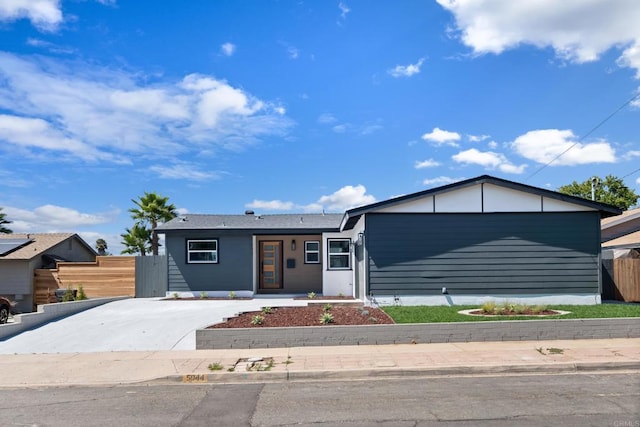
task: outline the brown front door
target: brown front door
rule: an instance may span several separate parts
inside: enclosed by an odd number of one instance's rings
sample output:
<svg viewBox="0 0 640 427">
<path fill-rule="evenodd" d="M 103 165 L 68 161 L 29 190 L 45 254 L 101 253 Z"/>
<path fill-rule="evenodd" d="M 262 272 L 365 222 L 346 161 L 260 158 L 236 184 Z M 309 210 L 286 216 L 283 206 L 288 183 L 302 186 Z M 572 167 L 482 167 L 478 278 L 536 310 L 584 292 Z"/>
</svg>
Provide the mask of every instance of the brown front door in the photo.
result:
<svg viewBox="0 0 640 427">
<path fill-rule="evenodd" d="M 260 254 L 259 258 L 260 264 L 260 289 L 282 289 L 282 241 L 260 241 Z"/>
</svg>

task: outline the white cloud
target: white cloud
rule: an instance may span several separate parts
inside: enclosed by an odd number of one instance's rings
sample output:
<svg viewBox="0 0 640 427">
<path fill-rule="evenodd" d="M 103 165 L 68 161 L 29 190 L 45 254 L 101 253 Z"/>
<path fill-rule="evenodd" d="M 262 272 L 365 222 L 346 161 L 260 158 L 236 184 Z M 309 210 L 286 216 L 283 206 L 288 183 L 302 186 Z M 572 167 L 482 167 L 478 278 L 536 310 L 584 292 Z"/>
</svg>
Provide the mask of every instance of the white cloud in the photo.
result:
<svg viewBox="0 0 640 427">
<path fill-rule="evenodd" d="M 551 166 L 588 164 L 593 163 L 612 163 L 616 161 L 615 151 L 607 141 L 601 141 L 589 143 L 580 143 L 571 130 L 545 129 L 530 131 L 518 137 L 511 143 L 511 147 L 519 154 L 528 159 L 545 164 L 552 161 Z M 554 160 L 560 154 L 563 154 L 558 159 Z"/>
<path fill-rule="evenodd" d="M 337 121 L 337 119 L 333 114 L 329 113 L 323 113 L 317 118 L 318 123 L 325 124 L 329 124 L 333 123 Z"/>
<path fill-rule="evenodd" d="M 634 150 L 633 150 L 624 154 L 623 159 L 626 160 L 630 160 L 635 158 L 640 157 L 640 151 Z"/>
<path fill-rule="evenodd" d="M 293 122 L 284 116 L 282 106 L 260 100 L 243 90 L 207 75 L 191 74 L 178 81 L 167 81 L 149 84 L 144 76 L 119 69 L 98 68 L 79 61 L 64 61 L 36 56 L 24 57 L 0 51 L 0 110 L 4 110 L 0 132 L 0 147 L 10 145 L 22 147 L 24 155 L 34 156 L 45 151 L 63 152 L 81 159 L 122 163 L 133 157 L 143 159 L 148 156 L 173 160 L 184 154 L 201 152 L 205 148 L 210 151 L 217 147 L 238 149 L 253 144 L 265 135 L 283 135 Z"/>
<path fill-rule="evenodd" d="M 291 210 L 295 207 L 294 203 L 277 200 L 266 201 L 262 200 L 255 200 L 245 205 L 248 208 L 257 209 L 261 209 L 275 211 L 287 211 Z"/>
<path fill-rule="evenodd" d="M 520 174 L 524 172 L 526 165 L 514 166 L 502 153 L 488 152 L 482 152 L 474 148 L 468 150 L 462 151 L 451 157 L 456 162 L 466 164 L 476 164 L 491 169 L 498 169 L 503 172 L 506 173 Z"/>
<path fill-rule="evenodd" d="M 338 6 L 341 12 L 340 15 L 341 20 L 346 20 L 348 14 L 351 10 L 345 3 L 341 2 L 339 2 Z"/>
<path fill-rule="evenodd" d="M 13 222 L 10 227 L 16 233 L 39 232 L 70 232 L 80 227 L 97 225 L 111 222 L 119 212 L 115 211 L 107 213 L 97 214 L 82 213 L 74 209 L 48 204 L 36 208 L 32 210 L 27 210 L 8 206 L 4 208 L 4 211 Z"/>
<path fill-rule="evenodd" d="M 491 53 L 499 53 L 522 44 L 529 44 L 540 48 L 549 47 L 553 48 L 559 57 L 579 63 L 597 60 L 605 52 L 611 48 L 623 49 L 618 61 L 619 65 L 635 68 L 640 73 L 640 28 L 637 24 L 640 20 L 640 3 L 636 0 L 564 0 L 561 5 L 555 0 L 522 1 L 504 0 L 437 0 L 440 5 L 454 14 L 457 27 L 461 34 L 461 40 L 478 54 Z"/>
<path fill-rule="evenodd" d="M 449 184 L 461 181 L 465 179 L 465 178 L 460 177 L 458 178 L 454 178 L 445 176 L 442 176 L 438 177 L 429 179 L 425 179 L 423 182 L 424 185 L 429 186 L 436 186 Z"/>
<path fill-rule="evenodd" d="M 488 145 L 488 147 L 492 149 L 496 149 L 498 147 L 498 143 L 494 141 L 490 141 L 487 145 Z"/>
<path fill-rule="evenodd" d="M 423 140 L 431 142 L 436 143 L 436 145 L 450 145 L 456 147 L 458 146 L 457 142 L 462 138 L 459 133 L 448 131 L 435 127 L 432 132 L 423 134 L 422 137 Z"/>
<path fill-rule="evenodd" d="M 287 46 L 287 53 L 290 59 L 297 59 L 299 56 L 299 49 L 293 46 Z"/>
<path fill-rule="evenodd" d="M 196 165 L 188 164 L 176 164 L 170 166 L 158 165 L 154 165 L 149 168 L 157 177 L 167 179 L 181 179 L 195 181 L 202 181 L 215 179 L 219 179 L 219 174 L 214 172 L 207 172 L 199 170 Z"/>
<path fill-rule="evenodd" d="M 420 58 L 417 63 L 404 66 L 402 65 L 397 65 L 393 68 L 387 71 L 390 75 L 397 78 L 400 77 L 410 77 L 416 74 L 420 73 L 422 65 L 424 61 L 424 58 Z"/>
<path fill-rule="evenodd" d="M 467 135 L 468 138 L 470 142 L 481 142 L 491 137 L 488 135 Z"/>
<path fill-rule="evenodd" d="M 640 177 L 636 179 L 636 183 L 639 184 L 640 184 Z"/>
<path fill-rule="evenodd" d="M 342 133 L 346 132 L 349 127 L 349 125 L 347 124 L 341 124 L 333 127 L 332 130 L 337 133 Z"/>
<path fill-rule="evenodd" d="M 415 164 L 415 168 L 418 169 L 428 168 L 432 167 L 436 167 L 441 165 L 441 163 L 433 159 L 430 159 L 422 161 L 417 161 Z"/>
<path fill-rule="evenodd" d="M 60 23 L 63 21 L 63 17 L 59 0 L 4 0 L 0 2 L 0 21 L 10 22 L 22 19 L 27 19 L 38 29 L 44 31 L 55 31 Z"/>
<path fill-rule="evenodd" d="M 220 48 L 222 54 L 226 56 L 231 56 L 235 53 L 236 49 L 235 45 L 229 42 L 222 44 Z"/>
<path fill-rule="evenodd" d="M 336 211 L 341 212 L 356 207 L 374 203 L 376 200 L 374 196 L 366 194 L 366 187 L 362 185 L 353 186 L 348 185 L 341 188 L 332 194 L 323 196 L 312 206 L 316 207 L 320 206 L 329 211 Z"/>
</svg>

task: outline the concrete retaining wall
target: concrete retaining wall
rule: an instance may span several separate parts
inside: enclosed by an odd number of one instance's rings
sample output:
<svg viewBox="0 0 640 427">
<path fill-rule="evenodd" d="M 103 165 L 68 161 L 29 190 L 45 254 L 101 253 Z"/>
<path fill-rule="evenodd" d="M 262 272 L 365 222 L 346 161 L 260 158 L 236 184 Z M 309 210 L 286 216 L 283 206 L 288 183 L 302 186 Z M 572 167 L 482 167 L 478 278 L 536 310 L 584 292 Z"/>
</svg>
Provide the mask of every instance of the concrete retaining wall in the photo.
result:
<svg viewBox="0 0 640 427">
<path fill-rule="evenodd" d="M 0 325 L 0 340 L 4 339 L 53 320 L 74 314 L 88 309 L 114 301 L 129 298 L 125 296 L 123 297 L 117 297 L 95 298 L 85 300 L 39 305 L 37 312 L 21 314 L 14 316 L 14 322 Z"/>
<path fill-rule="evenodd" d="M 196 349 L 265 348 L 316 346 L 355 345 L 462 342 L 558 340 L 571 339 L 640 338 L 640 318 L 615 318 L 610 319 L 529 320 L 525 321 L 494 321 L 446 323 L 351 326 L 328 326 L 284 328 L 203 329 L 196 331 Z"/>
</svg>

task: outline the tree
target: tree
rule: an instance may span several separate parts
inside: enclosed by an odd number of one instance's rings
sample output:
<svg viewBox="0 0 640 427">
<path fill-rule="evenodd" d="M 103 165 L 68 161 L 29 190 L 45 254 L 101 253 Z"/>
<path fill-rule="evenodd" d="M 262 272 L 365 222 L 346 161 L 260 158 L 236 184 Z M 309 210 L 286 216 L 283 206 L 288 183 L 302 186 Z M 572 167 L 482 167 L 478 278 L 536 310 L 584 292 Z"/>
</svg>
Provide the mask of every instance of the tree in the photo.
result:
<svg viewBox="0 0 640 427">
<path fill-rule="evenodd" d="M 151 240 L 152 231 L 139 224 L 135 224 L 131 229 L 127 228 L 121 236 L 123 239 L 121 243 L 125 246 L 125 249 L 120 252 L 123 254 L 139 254 L 144 257 L 151 249 Z"/>
<path fill-rule="evenodd" d="M 5 219 L 6 214 L 2 212 L 3 207 L 2 209 L 0 206 L 0 233 L 6 234 L 10 234 L 14 232 L 10 229 L 6 228 L 4 225 L 9 224 L 13 222 Z"/>
<path fill-rule="evenodd" d="M 96 240 L 95 247 L 98 252 L 99 255 L 103 256 L 108 255 L 107 251 L 108 247 L 107 243 L 104 239 L 100 238 Z"/>
<path fill-rule="evenodd" d="M 166 222 L 176 217 L 177 213 L 175 205 L 168 203 L 168 197 L 163 197 L 154 192 L 150 193 L 145 192 L 144 196 L 140 196 L 138 200 L 132 199 L 132 202 L 138 207 L 129 209 L 133 219 L 136 220 L 136 224 L 147 228 L 151 233 L 151 248 L 153 255 L 158 255 L 159 242 L 158 241 L 158 236 L 155 230 L 159 223 Z"/>
<path fill-rule="evenodd" d="M 640 197 L 635 191 L 631 189 L 624 184 L 623 180 L 612 175 L 609 175 L 602 179 L 596 176 L 581 183 L 575 181 L 568 185 L 560 187 L 558 191 L 565 194 L 576 196 L 591 200 L 592 190 L 592 180 L 596 178 L 595 189 L 595 200 L 599 202 L 607 203 L 618 207 L 624 211 L 635 205 Z"/>
</svg>

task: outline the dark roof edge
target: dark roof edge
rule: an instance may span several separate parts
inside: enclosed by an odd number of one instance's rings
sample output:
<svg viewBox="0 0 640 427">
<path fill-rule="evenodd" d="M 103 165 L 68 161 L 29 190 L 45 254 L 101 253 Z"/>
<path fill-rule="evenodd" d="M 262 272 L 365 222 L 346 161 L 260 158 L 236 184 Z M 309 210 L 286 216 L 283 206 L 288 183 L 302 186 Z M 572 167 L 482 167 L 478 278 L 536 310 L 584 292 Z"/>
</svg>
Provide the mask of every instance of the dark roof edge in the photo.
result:
<svg viewBox="0 0 640 427">
<path fill-rule="evenodd" d="M 343 218 L 341 229 L 345 226 L 349 218 L 353 218 L 381 207 L 390 206 L 401 203 L 405 201 L 447 192 L 456 188 L 463 188 L 479 184 L 487 183 L 494 184 L 513 189 L 547 197 L 592 208 L 601 212 L 601 217 L 608 217 L 622 214 L 622 210 L 612 205 L 593 201 L 579 197 L 564 194 L 554 191 L 515 182 L 487 175 L 481 176 L 410 194 L 347 210 Z"/>
</svg>

